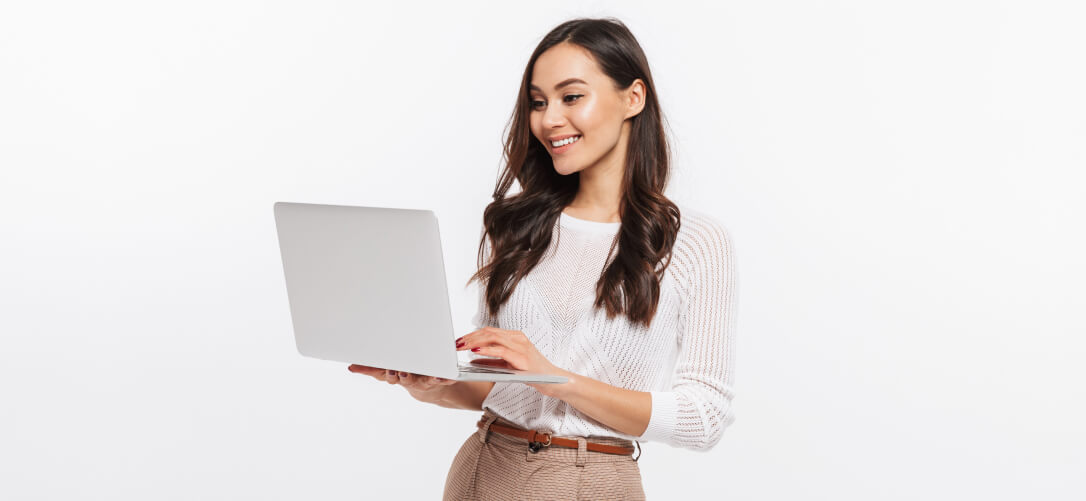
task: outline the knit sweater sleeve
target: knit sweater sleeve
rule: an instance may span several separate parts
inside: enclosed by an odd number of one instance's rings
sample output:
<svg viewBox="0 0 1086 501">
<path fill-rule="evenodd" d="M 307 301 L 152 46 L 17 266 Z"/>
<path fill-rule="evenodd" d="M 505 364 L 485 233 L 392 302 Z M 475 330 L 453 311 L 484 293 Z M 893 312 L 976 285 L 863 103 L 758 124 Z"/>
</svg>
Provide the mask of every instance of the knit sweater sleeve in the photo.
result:
<svg viewBox="0 0 1086 501">
<path fill-rule="evenodd" d="M 716 445 L 726 427 L 735 420 L 732 412 L 736 283 L 733 248 L 727 230 L 714 219 L 706 215 L 692 215 L 687 219 L 685 211 L 683 225 L 688 237 L 681 246 L 677 241 L 673 254 L 678 266 L 675 271 L 680 293 L 684 300 L 680 315 L 679 351 L 672 376 L 670 389 L 651 392 L 652 409 L 649 425 L 640 438 L 646 441 L 660 441 L 673 446 L 705 451 Z"/>
</svg>

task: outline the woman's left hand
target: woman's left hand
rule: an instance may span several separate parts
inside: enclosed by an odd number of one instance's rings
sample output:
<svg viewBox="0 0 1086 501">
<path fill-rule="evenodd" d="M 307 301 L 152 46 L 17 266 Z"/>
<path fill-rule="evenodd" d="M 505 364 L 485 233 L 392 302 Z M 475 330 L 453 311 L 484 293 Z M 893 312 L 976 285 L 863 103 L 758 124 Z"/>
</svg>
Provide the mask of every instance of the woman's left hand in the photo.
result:
<svg viewBox="0 0 1086 501">
<path fill-rule="evenodd" d="M 501 358 L 492 362 L 481 359 L 472 362 L 499 367 L 507 367 L 528 372 L 550 375 L 560 375 L 572 379 L 572 374 L 555 366 L 545 358 L 523 332 L 515 330 L 507 330 L 494 327 L 483 327 L 456 340 L 457 351 L 470 350 L 481 355 Z M 538 384 L 526 383 L 548 396 L 558 397 L 562 387 L 569 384 Z"/>
</svg>

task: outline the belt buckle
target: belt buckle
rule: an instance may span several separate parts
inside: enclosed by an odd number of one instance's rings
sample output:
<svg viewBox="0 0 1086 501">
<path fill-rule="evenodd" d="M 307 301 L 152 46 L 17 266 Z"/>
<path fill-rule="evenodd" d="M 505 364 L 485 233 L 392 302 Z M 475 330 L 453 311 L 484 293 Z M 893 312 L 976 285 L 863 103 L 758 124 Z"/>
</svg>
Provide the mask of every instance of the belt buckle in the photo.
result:
<svg viewBox="0 0 1086 501">
<path fill-rule="evenodd" d="M 551 439 L 550 435 L 544 435 L 547 437 L 546 442 L 541 442 L 534 440 L 530 441 L 528 445 L 529 452 L 536 453 L 542 448 L 545 447 L 549 447 L 551 444 Z M 535 434 L 533 432 L 533 439 Z"/>
</svg>

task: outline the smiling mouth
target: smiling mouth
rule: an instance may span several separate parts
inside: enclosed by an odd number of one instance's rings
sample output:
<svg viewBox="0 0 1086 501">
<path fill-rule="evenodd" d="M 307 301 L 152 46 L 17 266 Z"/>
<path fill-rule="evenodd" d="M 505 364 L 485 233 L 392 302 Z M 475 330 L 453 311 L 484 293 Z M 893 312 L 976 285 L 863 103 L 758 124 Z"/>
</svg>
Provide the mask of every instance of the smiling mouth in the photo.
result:
<svg viewBox="0 0 1086 501">
<path fill-rule="evenodd" d="M 582 135 L 577 135 L 562 140 L 556 141 L 551 142 L 552 147 L 559 148 L 566 145 L 571 144 L 581 139 Z"/>
</svg>

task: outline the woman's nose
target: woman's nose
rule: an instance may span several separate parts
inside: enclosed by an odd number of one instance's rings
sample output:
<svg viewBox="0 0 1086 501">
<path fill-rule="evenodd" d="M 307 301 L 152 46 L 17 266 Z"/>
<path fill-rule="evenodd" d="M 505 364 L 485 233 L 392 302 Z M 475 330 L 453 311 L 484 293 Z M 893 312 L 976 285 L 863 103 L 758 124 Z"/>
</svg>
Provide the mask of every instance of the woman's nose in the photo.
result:
<svg viewBox="0 0 1086 501">
<path fill-rule="evenodd" d="M 565 125 L 565 118 L 561 108 L 557 106 L 549 106 L 544 110 L 543 121 L 543 125 L 550 128 L 559 127 Z"/>
</svg>

